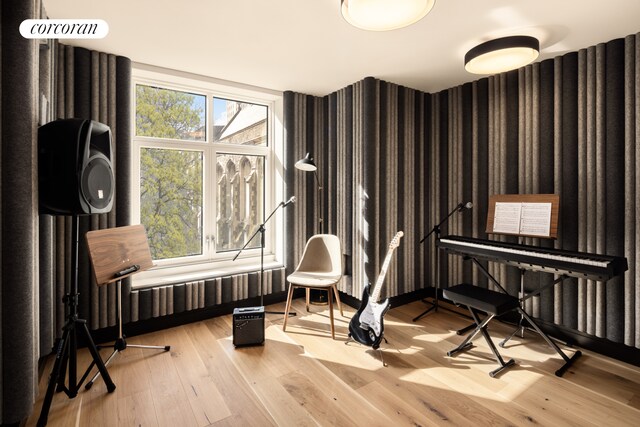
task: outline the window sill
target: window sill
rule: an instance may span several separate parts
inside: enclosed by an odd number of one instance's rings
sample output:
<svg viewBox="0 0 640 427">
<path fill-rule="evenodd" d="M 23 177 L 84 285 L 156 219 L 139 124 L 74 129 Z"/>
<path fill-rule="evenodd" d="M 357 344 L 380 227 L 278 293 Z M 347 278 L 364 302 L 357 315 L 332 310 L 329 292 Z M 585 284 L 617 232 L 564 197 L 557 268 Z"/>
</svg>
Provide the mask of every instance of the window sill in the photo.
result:
<svg viewBox="0 0 640 427">
<path fill-rule="evenodd" d="M 179 283 L 185 283 L 210 279 L 215 278 L 260 271 L 260 263 L 251 262 L 239 265 L 214 265 L 209 263 L 194 267 L 186 271 L 179 271 L 181 268 L 171 267 L 157 267 L 133 276 L 132 289 L 137 290 L 154 287 L 159 287 Z M 264 264 L 264 270 L 270 270 L 284 267 L 283 263 L 273 259 L 265 259 Z"/>
</svg>

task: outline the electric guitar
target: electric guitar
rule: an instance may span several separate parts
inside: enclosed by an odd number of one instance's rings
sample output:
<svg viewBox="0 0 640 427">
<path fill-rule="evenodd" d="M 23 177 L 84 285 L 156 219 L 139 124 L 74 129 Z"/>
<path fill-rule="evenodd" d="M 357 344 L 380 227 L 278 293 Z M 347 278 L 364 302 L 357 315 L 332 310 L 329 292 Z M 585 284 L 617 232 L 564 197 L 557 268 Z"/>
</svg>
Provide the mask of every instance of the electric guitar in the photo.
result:
<svg viewBox="0 0 640 427">
<path fill-rule="evenodd" d="M 391 259 L 394 250 L 399 246 L 399 242 L 404 233 L 402 231 L 398 231 L 390 243 L 382 268 L 372 292 L 370 293 L 370 284 L 367 284 L 363 292 L 360 308 L 350 321 L 349 326 L 349 337 L 360 343 L 372 347 L 374 350 L 378 348 L 383 337 L 384 328 L 383 321 L 383 317 L 390 308 L 388 297 L 385 301 L 378 303 L 381 290 Z"/>
</svg>

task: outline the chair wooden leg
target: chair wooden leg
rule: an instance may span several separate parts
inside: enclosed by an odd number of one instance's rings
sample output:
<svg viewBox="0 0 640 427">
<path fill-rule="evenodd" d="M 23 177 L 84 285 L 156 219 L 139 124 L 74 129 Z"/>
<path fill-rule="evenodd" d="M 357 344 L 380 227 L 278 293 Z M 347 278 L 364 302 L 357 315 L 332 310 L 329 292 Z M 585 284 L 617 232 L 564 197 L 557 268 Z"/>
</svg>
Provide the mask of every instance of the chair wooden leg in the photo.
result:
<svg viewBox="0 0 640 427">
<path fill-rule="evenodd" d="M 310 288 L 306 288 L 306 311 L 309 312 L 310 296 Z"/>
<path fill-rule="evenodd" d="M 337 303 L 341 316 L 345 317 L 344 316 L 340 299 L 339 294 L 339 293 L 336 286 L 332 286 L 336 299 Z"/>
<path fill-rule="evenodd" d="M 291 304 L 294 287 L 292 284 L 289 284 L 289 288 L 287 300 L 283 325 L 283 331 L 286 331 L 287 320 L 288 320 Z"/>
<path fill-rule="evenodd" d="M 331 294 L 331 290 L 329 288 L 328 293 L 329 314 L 330 316 L 330 324 L 332 339 L 335 339 L 334 321 L 333 310 L 333 299 Z"/>
</svg>

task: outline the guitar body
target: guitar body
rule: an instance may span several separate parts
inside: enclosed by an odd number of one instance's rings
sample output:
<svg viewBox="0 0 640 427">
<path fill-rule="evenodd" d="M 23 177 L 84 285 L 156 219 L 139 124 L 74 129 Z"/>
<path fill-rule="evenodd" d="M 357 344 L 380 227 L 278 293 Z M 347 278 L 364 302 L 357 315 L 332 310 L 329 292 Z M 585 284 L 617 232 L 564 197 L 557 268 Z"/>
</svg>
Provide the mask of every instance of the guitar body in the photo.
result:
<svg viewBox="0 0 640 427">
<path fill-rule="evenodd" d="M 361 344 L 372 347 L 374 349 L 378 348 L 383 337 L 384 329 L 383 317 L 390 308 L 388 299 L 381 303 L 376 303 L 370 300 L 369 295 L 370 285 L 367 285 L 363 292 L 361 305 L 357 312 L 352 318 L 349 324 L 350 337 Z"/>
<path fill-rule="evenodd" d="M 370 284 L 366 285 L 363 292 L 360 307 L 349 323 L 349 337 L 362 344 L 377 350 L 383 337 L 384 329 L 383 318 L 390 307 L 388 298 L 379 303 L 378 301 L 386 273 L 390 263 L 393 252 L 399 245 L 400 238 L 403 236 L 403 232 L 399 230 L 389 244 L 389 248 L 379 275 L 373 290 L 370 293 Z"/>
</svg>

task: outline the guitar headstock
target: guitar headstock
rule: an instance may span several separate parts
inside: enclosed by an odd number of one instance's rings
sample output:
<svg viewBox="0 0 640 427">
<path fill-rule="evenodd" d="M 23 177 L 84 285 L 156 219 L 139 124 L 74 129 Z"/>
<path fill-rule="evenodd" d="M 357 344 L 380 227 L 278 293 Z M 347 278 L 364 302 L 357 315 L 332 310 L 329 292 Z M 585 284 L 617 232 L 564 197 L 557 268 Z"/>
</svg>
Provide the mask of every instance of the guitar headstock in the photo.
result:
<svg viewBox="0 0 640 427">
<path fill-rule="evenodd" d="M 403 236 L 404 235 L 403 231 L 398 231 L 394 237 L 391 241 L 389 245 L 389 250 L 391 250 L 395 249 L 399 246 L 400 240 Z"/>
</svg>

